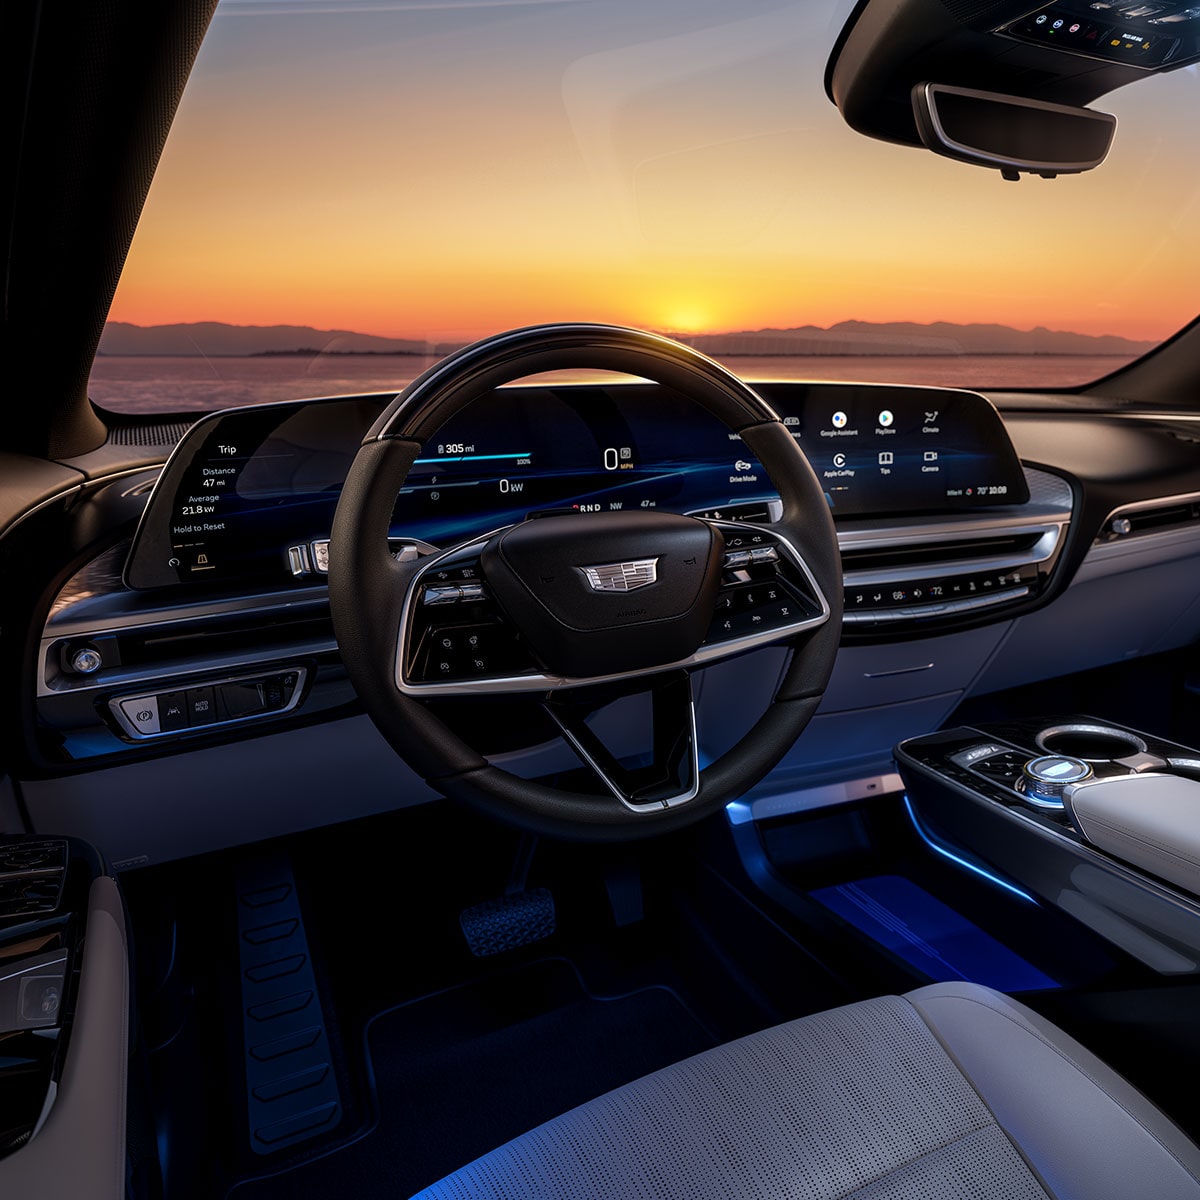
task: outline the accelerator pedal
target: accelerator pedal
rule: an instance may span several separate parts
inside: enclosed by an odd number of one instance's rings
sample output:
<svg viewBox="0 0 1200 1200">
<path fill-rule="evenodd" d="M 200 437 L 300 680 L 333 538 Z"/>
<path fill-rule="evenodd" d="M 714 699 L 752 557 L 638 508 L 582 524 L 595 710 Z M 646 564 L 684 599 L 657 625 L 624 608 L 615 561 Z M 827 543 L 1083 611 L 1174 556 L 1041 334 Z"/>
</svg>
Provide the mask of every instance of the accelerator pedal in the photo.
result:
<svg viewBox="0 0 1200 1200">
<path fill-rule="evenodd" d="M 556 928 L 556 911 L 552 893 L 546 888 L 527 889 L 528 877 L 537 839 L 527 835 L 521 840 L 505 892 L 501 897 L 485 901 L 462 910 L 459 917 L 460 927 L 473 956 L 483 958 L 490 957 L 544 940 L 553 934 Z"/>
</svg>

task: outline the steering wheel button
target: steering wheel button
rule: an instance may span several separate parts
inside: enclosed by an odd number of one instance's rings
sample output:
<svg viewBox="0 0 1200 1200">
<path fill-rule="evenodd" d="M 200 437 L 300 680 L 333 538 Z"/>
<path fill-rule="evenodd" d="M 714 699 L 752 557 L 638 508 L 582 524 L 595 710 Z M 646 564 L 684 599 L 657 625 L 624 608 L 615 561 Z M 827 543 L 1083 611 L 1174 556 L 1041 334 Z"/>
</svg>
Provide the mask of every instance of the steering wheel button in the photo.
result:
<svg viewBox="0 0 1200 1200">
<path fill-rule="evenodd" d="M 435 587 L 427 587 L 424 592 L 423 599 L 423 604 L 430 606 L 458 603 L 462 598 L 462 588 L 458 586 L 439 586 Z"/>
<path fill-rule="evenodd" d="M 756 564 L 765 563 L 772 563 L 778 561 L 778 552 L 775 547 L 767 546 L 758 548 L 751 550 L 751 562 Z"/>
<path fill-rule="evenodd" d="M 726 553 L 724 564 L 726 569 L 738 569 L 747 566 L 751 560 L 751 551 L 747 550 L 735 550 Z"/>
</svg>

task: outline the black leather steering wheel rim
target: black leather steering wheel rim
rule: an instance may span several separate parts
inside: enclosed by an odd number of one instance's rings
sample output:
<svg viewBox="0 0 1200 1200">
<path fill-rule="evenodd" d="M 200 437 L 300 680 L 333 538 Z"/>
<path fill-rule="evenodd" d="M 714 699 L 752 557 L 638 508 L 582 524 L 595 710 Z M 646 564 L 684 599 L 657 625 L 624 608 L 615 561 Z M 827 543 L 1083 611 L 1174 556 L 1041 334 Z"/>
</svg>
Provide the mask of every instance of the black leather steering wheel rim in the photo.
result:
<svg viewBox="0 0 1200 1200">
<path fill-rule="evenodd" d="M 746 792 L 785 755 L 816 710 L 833 667 L 841 630 L 841 572 L 835 530 L 823 491 L 809 463 L 769 405 L 735 375 L 691 349 L 652 334 L 614 326 L 571 324 L 530 327 L 475 343 L 433 366 L 399 394 L 369 431 L 351 467 L 338 504 L 331 537 L 329 592 L 335 631 L 348 674 L 373 721 L 398 754 L 438 791 L 536 833 L 595 840 L 616 840 L 659 834 L 692 822 Z M 395 499 L 423 445 L 450 417 L 498 385 L 541 372 L 573 366 L 616 371 L 645 377 L 684 393 L 736 432 L 760 462 L 783 500 L 782 517 L 771 525 L 797 549 L 828 602 L 829 619 L 798 639 L 779 689 L 765 714 L 736 746 L 701 771 L 699 793 L 686 804 L 635 814 L 605 796 L 563 790 L 520 778 L 489 763 L 416 698 L 398 690 L 394 671 L 404 598 L 419 566 L 392 558 L 387 541 Z"/>
</svg>

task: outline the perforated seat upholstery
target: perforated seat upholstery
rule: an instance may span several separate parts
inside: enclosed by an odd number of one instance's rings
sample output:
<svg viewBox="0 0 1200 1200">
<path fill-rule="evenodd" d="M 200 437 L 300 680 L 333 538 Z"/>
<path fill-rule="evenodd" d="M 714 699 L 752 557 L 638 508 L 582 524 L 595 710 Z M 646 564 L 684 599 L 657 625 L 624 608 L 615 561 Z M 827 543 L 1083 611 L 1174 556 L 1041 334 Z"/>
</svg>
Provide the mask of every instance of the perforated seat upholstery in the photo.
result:
<svg viewBox="0 0 1200 1200">
<path fill-rule="evenodd" d="M 1047 1200 L 1200 1200 L 1200 1152 L 1149 1102 L 1071 1038 L 1010 998 L 972 984 L 939 984 L 899 997 L 884 997 L 805 1018 L 730 1043 L 645 1077 L 564 1114 L 470 1164 L 420 1194 L 419 1200 Z"/>
</svg>

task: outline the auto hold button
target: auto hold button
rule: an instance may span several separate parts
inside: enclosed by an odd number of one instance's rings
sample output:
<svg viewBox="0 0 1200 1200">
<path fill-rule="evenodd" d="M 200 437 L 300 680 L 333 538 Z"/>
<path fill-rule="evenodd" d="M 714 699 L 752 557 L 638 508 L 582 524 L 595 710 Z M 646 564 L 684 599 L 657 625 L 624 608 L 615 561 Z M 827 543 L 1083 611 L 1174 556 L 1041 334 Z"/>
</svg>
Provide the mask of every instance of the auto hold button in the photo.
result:
<svg viewBox="0 0 1200 1200">
<path fill-rule="evenodd" d="M 186 694 L 187 706 L 192 727 L 213 723 L 217 718 L 214 690 L 211 686 L 189 690 Z"/>
</svg>

